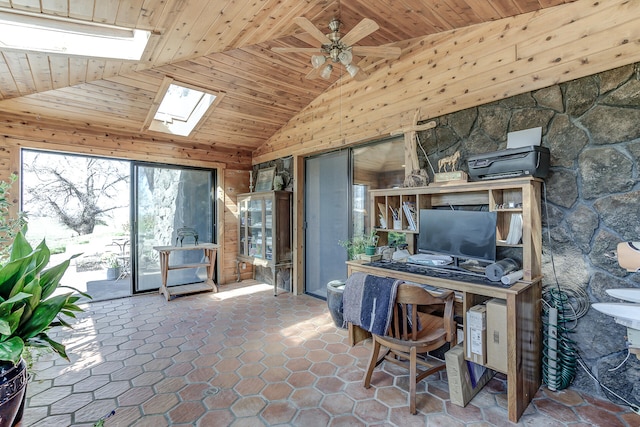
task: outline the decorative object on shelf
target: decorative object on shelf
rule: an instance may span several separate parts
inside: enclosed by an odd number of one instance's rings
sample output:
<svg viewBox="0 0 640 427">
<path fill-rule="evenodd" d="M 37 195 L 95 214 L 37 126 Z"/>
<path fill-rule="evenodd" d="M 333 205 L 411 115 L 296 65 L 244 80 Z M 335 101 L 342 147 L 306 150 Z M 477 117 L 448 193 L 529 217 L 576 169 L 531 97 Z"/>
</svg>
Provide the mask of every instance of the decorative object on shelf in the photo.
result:
<svg viewBox="0 0 640 427">
<path fill-rule="evenodd" d="M 194 238 L 195 243 L 193 244 L 198 245 L 198 237 L 199 237 L 197 232 L 194 228 L 188 227 L 181 227 L 183 228 L 179 228 L 176 232 L 176 246 L 178 245 L 178 241 L 180 242 L 180 246 L 184 245 L 183 244 L 183 241 L 185 237 L 190 237 Z"/>
<path fill-rule="evenodd" d="M 404 184 L 403 182 L 404 187 L 420 187 L 425 186 L 429 184 L 429 177 L 425 169 L 413 169 L 409 175 L 405 177 Z"/>
<path fill-rule="evenodd" d="M 273 188 L 275 191 L 279 191 L 283 190 L 284 186 L 285 186 L 284 181 L 282 175 L 278 174 L 274 176 L 273 183 Z"/>
<path fill-rule="evenodd" d="M 257 175 L 255 187 L 255 192 L 271 191 L 272 189 L 275 172 L 276 168 L 274 167 L 267 168 L 258 170 Z"/>
<path fill-rule="evenodd" d="M 352 62 L 354 56 L 366 56 L 395 59 L 401 55 L 401 48 L 393 46 L 351 46 L 375 31 L 380 27 L 373 20 L 366 18 L 361 21 L 344 36 L 339 32 L 341 24 L 340 20 L 333 18 L 329 24 L 330 34 L 325 35 L 310 21 L 304 17 L 297 17 L 292 20 L 311 36 L 321 43 L 320 48 L 280 47 L 271 48 L 275 52 L 285 53 L 294 52 L 307 52 L 312 54 L 311 61 L 313 68 L 306 78 L 313 79 L 320 77 L 328 80 L 335 64 L 342 63 L 349 75 L 357 80 L 362 80 L 369 76 Z"/>
<path fill-rule="evenodd" d="M 402 229 L 402 225 L 399 214 L 399 210 L 391 206 L 389 206 L 389 210 L 391 211 L 392 217 L 392 221 L 393 229 L 396 230 L 400 230 Z"/>
<path fill-rule="evenodd" d="M 404 134 L 404 138 L 405 152 L 409 152 L 411 169 L 405 169 L 405 180 L 403 184 L 406 187 L 421 187 L 429 184 L 428 172 L 424 169 L 420 168 L 419 161 L 417 156 L 418 136 L 417 132 L 431 129 L 436 127 L 436 123 L 434 120 L 419 126 L 418 122 L 420 115 L 420 108 L 415 111 L 411 125 L 391 132 L 392 137 L 394 135 Z M 429 160 L 425 152 L 425 157 L 428 163 Z"/>
<path fill-rule="evenodd" d="M 438 161 L 438 172 L 434 176 L 434 182 L 438 183 L 454 181 L 457 182 L 466 182 L 468 179 L 468 175 L 463 171 L 458 170 L 460 158 L 460 151 L 457 151 L 453 154 L 443 158 Z"/>
</svg>

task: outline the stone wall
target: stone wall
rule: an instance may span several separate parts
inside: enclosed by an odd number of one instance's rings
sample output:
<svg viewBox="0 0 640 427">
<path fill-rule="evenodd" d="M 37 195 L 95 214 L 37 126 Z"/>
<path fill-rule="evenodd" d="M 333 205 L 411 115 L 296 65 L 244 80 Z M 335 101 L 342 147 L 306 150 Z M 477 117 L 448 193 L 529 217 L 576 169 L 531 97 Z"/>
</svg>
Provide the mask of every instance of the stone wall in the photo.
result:
<svg viewBox="0 0 640 427">
<path fill-rule="evenodd" d="M 506 148 L 507 132 L 541 126 L 543 130 L 543 144 L 551 151 L 551 171 L 546 180 L 546 200 L 543 204 L 543 270 L 545 286 L 555 286 L 556 280 L 560 287 L 577 289 L 586 299 L 576 301 L 577 309 L 585 308 L 587 314 L 569 325 L 573 330 L 570 338 L 576 341 L 576 347 L 585 364 L 605 385 L 638 404 L 640 393 L 640 362 L 633 356 L 618 370 L 609 372 L 626 357 L 625 328 L 606 316 L 589 307 L 589 303 L 614 300 L 605 293 L 605 289 L 640 287 L 640 273 L 628 273 L 618 266 L 615 254 L 617 242 L 633 240 L 640 241 L 640 64 L 635 64 L 436 118 L 437 128 L 420 133 L 420 142 L 433 166 L 438 160 L 459 150 L 461 155 L 460 169 L 465 170 L 468 156 Z M 571 387 L 597 395 L 604 395 L 600 387 L 579 367 L 577 377 Z M 430 171 L 423 152 L 419 148 L 421 166 Z"/>
</svg>

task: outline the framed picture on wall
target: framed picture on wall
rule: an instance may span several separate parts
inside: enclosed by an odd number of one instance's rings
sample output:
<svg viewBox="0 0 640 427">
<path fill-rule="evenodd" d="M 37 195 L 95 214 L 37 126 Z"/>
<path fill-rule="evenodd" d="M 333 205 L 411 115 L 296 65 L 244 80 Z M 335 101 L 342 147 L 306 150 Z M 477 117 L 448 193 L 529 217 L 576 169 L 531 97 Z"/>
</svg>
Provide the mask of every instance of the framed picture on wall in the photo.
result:
<svg viewBox="0 0 640 427">
<path fill-rule="evenodd" d="M 271 191 L 276 168 L 274 167 L 267 168 L 258 170 L 257 175 L 255 189 L 256 192 L 267 191 Z"/>
</svg>

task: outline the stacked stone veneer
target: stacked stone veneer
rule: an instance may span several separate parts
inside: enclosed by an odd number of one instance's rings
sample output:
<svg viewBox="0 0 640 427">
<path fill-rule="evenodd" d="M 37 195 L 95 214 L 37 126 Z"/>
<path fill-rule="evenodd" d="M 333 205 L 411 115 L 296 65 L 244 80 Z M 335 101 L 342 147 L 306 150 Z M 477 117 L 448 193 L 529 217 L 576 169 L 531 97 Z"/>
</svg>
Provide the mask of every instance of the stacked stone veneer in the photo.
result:
<svg viewBox="0 0 640 427">
<path fill-rule="evenodd" d="M 615 256 L 616 246 L 621 241 L 640 240 L 640 161 L 640 64 L 635 64 L 436 118 L 437 127 L 420 135 L 421 144 L 432 165 L 436 166 L 438 159 L 460 150 L 462 159 L 459 169 L 466 170 L 466 159 L 471 155 L 506 149 L 507 132 L 541 126 L 543 130 L 542 144 L 551 150 L 551 171 L 546 180 L 546 199 L 543 203 L 543 264 L 544 284 L 576 287 L 585 291 L 590 302 L 615 301 L 605 293 L 605 289 L 640 287 L 640 273 L 629 273 L 619 267 Z M 640 362 L 633 356 L 618 370 L 609 373 L 608 368 L 617 366 L 626 356 L 625 338 L 626 328 L 614 323 L 613 319 L 589 308 L 588 312 L 571 326 L 575 330 L 571 335 L 584 362 L 602 382 L 628 399 L 640 400 Z M 603 394 L 595 382 L 580 369 L 572 387 L 596 394 Z M 429 170 L 423 151 L 419 149 L 422 166 Z"/>
</svg>

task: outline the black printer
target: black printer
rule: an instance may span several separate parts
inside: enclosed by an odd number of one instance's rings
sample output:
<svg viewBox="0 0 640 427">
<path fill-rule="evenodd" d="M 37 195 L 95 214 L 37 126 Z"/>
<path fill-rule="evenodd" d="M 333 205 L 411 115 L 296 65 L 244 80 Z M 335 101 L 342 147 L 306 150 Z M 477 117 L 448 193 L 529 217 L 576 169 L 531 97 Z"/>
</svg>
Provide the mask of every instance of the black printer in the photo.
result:
<svg viewBox="0 0 640 427">
<path fill-rule="evenodd" d="M 467 159 L 469 175 L 472 181 L 529 176 L 543 178 L 547 176 L 549 170 L 550 160 L 550 153 L 549 148 L 536 145 L 508 149 L 472 156 Z"/>
</svg>

